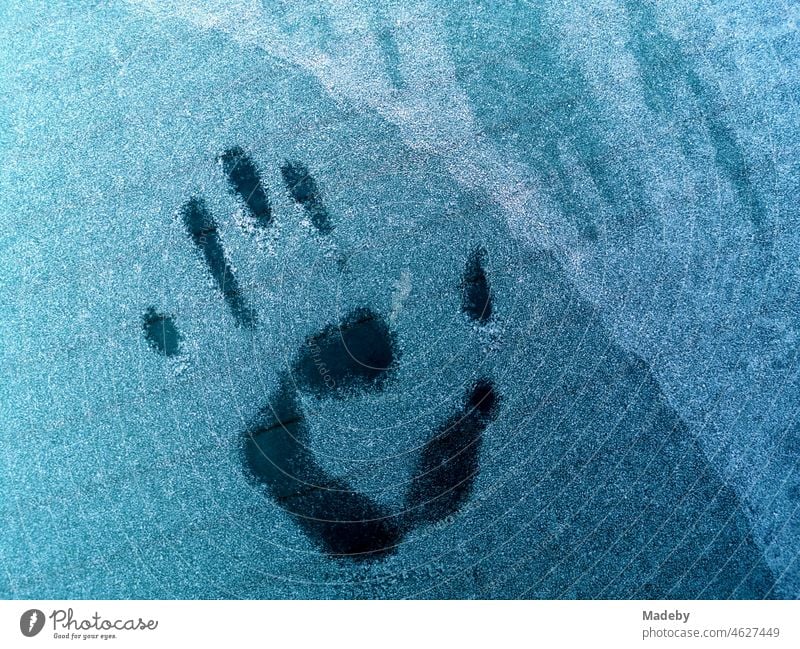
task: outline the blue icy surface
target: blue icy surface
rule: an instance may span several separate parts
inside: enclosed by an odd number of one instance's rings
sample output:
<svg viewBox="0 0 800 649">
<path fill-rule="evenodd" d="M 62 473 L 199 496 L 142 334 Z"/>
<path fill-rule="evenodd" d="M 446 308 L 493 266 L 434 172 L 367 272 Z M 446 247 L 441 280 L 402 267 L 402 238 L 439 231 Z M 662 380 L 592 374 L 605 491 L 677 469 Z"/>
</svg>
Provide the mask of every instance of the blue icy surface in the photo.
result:
<svg viewBox="0 0 800 649">
<path fill-rule="evenodd" d="M 0 477 L 0 596 L 25 598 L 573 597 L 797 597 L 800 593 L 799 257 L 798 8 L 791 2 L 597 0 L 563 3 L 399 2 L 135 1 L 124 3 L 4 3 L 1 11 L 0 208 Z M 413 530 L 391 556 L 360 563 L 327 557 L 243 470 L 241 433 L 270 396 L 306 337 L 364 305 L 382 314 L 396 333 L 400 354 L 396 375 L 381 393 L 304 401 L 319 465 L 388 506 L 400 507 L 422 447 L 460 404 L 466 385 L 488 375 L 502 396 L 501 411 L 483 435 L 478 475 L 466 505 L 449 519 Z M 217 223 L 227 262 L 258 324 L 240 327 L 182 222 L 181 207 L 201 196 Z M 271 228 L 261 229 L 226 180 L 220 156 L 238 146 L 252 157 L 271 202 Z M 462 270 L 476 247 L 483 247 L 494 301 L 491 322 L 480 327 L 460 311 Z M 307 166 L 325 200 L 326 229 L 284 186 L 286 161 Z M 180 335 L 173 354 L 159 353 L 142 329 L 148 310 L 167 316 Z"/>
</svg>

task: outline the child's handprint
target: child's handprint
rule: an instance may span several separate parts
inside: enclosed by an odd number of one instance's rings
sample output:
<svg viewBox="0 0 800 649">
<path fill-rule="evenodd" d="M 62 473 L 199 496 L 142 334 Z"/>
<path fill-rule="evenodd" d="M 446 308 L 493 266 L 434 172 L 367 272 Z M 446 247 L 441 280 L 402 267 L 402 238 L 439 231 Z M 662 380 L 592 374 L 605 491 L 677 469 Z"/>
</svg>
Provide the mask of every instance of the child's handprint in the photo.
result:
<svg viewBox="0 0 800 649">
<path fill-rule="evenodd" d="M 414 526 L 436 522 L 456 512 L 468 498 L 477 472 L 479 451 L 484 430 L 498 414 L 499 397 L 492 382 L 486 377 L 465 388 L 463 403 L 454 414 L 445 412 L 440 426 L 433 428 L 422 450 L 400 511 L 396 512 L 351 487 L 347 481 L 328 472 L 317 462 L 309 444 L 309 429 L 299 396 L 304 393 L 319 399 L 345 399 L 355 395 L 381 391 L 390 383 L 400 358 L 396 337 L 385 320 L 370 307 L 362 307 L 307 339 L 295 355 L 290 369 L 282 374 L 279 385 L 245 430 L 244 463 L 246 470 L 297 523 L 304 533 L 329 555 L 362 559 L 377 558 L 390 552 Z M 206 264 L 237 325 L 254 329 L 259 323 L 256 313 L 249 307 L 226 256 L 215 220 L 201 197 L 189 199 L 180 210 L 183 224 Z M 254 161 L 240 147 L 232 147 L 219 157 L 230 187 L 249 210 L 258 228 L 269 228 L 275 217 Z M 281 174 L 291 198 L 302 207 L 319 233 L 329 235 L 333 227 L 316 183 L 303 163 L 286 161 L 281 167 Z M 492 317 L 492 297 L 484 266 L 485 251 L 480 247 L 468 258 L 462 280 L 462 312 L 481 327 Z M 145 316 L 145 332 L 158 351 L 177 353 L 179 337 L 172 321 L 164 321 L 151 308 Z M 167 324 L 175 343 L 167 345 Z M 160 325 L 164 331 L 160 338 L 153 332 Z"/>
<path fill-rule="evenodd" d="M 674 595 L 765 596 L 775 583 L 752 536 L 740 501 L 716 474 L 686 424 L 672 411 L 647 365 L 612 342 L 592 308 L 566 282 L 553 255 L 534 256 L 513 285 L 504 274 L 492 276 L 503 293 L 518 285 L 527 306 L 496 328 L 497 307 L 487 273 L 488 253 L 482 246 L 462 247 L 469 225 L 460 218 L 451 231 L 439 220 L 429 252 L 440 260 L 453 232 L 464 269 L 434 283 L 443 297 L 416 306 L 430 308 L 433 318 L 403 318 L 403 304 L 413 293 L 408 269 L 395 267 L 401 277 L 392 300 L 379 303 L 381 295 L 354 282 L 356 273 L 373 281 L 381 276 L 384 266 L 359 263 L 358 250 L 344 244 L 351 223 L 338 222 L 304 163 L 283 161 L 275 173 L 315 234 L 303 243 L 338 253 L 317 257 L 343 271 L 336 279 L 360 296 L 343 315 L 334 316 L 289 351 L 289 362 L 274 371 L 268 398 L 247 414 L 238 439 L 243 471 L 324 555 L 359 560 L 386 558 L 415 529 L 459 515 L 459 521 L 472 531 L 480 507 L 503 494 L 502 504 L 517 502 L 517 515 L 494 517 L 498 537 L 519 541 L 524 535 L 531 552 L 492 558 L 507 566 L 480 593 L 507 592 L 519 570 L 527 570 L 524 594 L 551 595 L 670 596 Z M 414 396 L 411 381 L 428 379 L 430 369 L 406 328 L 423 323 L 443 323 L 448 353 L 463 326 L 465 350 L 437 360 L 464 359 L 447 375 L 457 382 L 458 402 L 425 416 L 408 463 L 384 456 L 379 478 L 351 465 L 341 453 L 343 439 L 325 427 L 324 410 L 349 411 L 360 420 L 374 402 L 376 416 L 392 416 L 395 398 Z M 284 323 L 254 310 L 256 296 L 245 293 L 208 202 L 198 196 L 189 198 L 179 209 L 180 222 L 215 283 L 236 326 L 268 337 L 267 327 Z M 273 204 L 255 162 L 242 148 L 230 148 L 217 158 L 229 188 L 249 218 L 235 220 L 248 231 L 269 232 L 286 215 Z M 144 314 L 143 331 L 152 349 L 165 357 L 180 355 L 184 346 L 175 319 L 153 307 Z M 535 357 L 536 367 L 516 393 L 497 363 L 512 364 Z M 504 385 L 503 422 L 489 439 L 483 436 L 501 408 L 499 385 Z M 471 354 L 468 327 L 480 331 L 481 353 Z M 484 527 L 472 538 L 460 536 L 476 558 Z M 488 483 L 467 508 L 479 470 Z M 510 354 L 501 337 L 511 331 L 521 341 Z M 461 316 L 444 324 L 436 314 L 459 311 Z M 416 398 L 395 412 L 418 412 Z M 436 530 L 437 538 L 451 540 L 457 531 Z M 488 230 L 482 240 L 497 241 Z"/>
</svg>

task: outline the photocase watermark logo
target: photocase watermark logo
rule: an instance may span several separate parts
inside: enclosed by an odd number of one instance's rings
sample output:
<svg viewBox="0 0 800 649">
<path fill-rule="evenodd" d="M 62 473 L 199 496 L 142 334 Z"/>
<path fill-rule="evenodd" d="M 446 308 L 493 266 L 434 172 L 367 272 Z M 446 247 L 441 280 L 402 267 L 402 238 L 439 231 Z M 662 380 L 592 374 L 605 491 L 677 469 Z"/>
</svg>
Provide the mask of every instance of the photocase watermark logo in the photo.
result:
<svg viewBox="0 0 800 649">
<path fill-rule="evenodd" d="M 82 617 L 76 616 L 72 608 L 66 609 L 54 609 L 47 615 L 39 609 L 29 609 L 20 615 L 20 632 L 27 637 L 33 637 L 41 632 L 49 619 L 52 625 L 51 633 L 53 638 L 59 640 L 107 640 L 116 638 L 127 632 L 155 631 L 160 621 L 152 619 L 144 619 L 140 617 L 106 618 L 97 611 L 89 617 Z"/>
<path fill-rule="evenodd" d="M 43 629 L 45 622 L 45 615 L 41 610 L 35 609 L 31 609 L 24 612 L 20 618 L 20 629 L 23 635 L 27 637 L 31 637 L 35 636 Z"/>
</svg>

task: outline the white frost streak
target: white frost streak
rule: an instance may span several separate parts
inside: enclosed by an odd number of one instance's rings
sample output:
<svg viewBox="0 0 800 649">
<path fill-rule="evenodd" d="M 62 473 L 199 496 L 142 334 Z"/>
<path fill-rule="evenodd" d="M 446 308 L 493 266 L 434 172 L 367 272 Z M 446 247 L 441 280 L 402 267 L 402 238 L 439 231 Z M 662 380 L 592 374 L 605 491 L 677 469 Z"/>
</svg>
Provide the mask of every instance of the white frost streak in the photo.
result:
<svg viewBox="0 0 800 649">
<path fill-rule="evenodd" d="M 372 110 L 397 127 L 405 146 L 437 155 L 454 180 L 468 189 L 483 192 L 504 210 L 515 233 L 540 246 L 551 248 L 555 246 L 554 232 L 565 220 L 557 218 L 556 209 L 546 201 L 530 168 L 500 151 L 480 132 L 466 95 L 456 82 L 454 65 L 440 35 L 445 32 L 438 15 L 423 2 L 405 4 L 393 18 L 400 60 L 399 68 L 405 83 L 403 90 L 393 88 L 370 21 L 372 6 L 344 0 L 329 0 L 328 21 L 336 41 L 335 47 L 323 51 L 302 29 L 287 33 L 273 15 L 254 0 L 238 2 L 211 0 L 191 4 L 178 0 L 128 0 L 132 6 L 158 19 L 179 19 L 199 28 L 222 32 L 243 45 L 259 47 L 269 54 L 313 75 L 332 97 Z"/>
<path fill-rule="evenodd" d="M 392 297 L 392 305 L 389 317 L 389 321 L 391 325 L 396 324 L 398 318 L 403 309 L 405 303 L 412 291 L 412 278 L 409 268 L 404 268 L 399 279 L 395 282 Z"/>
</svg>

